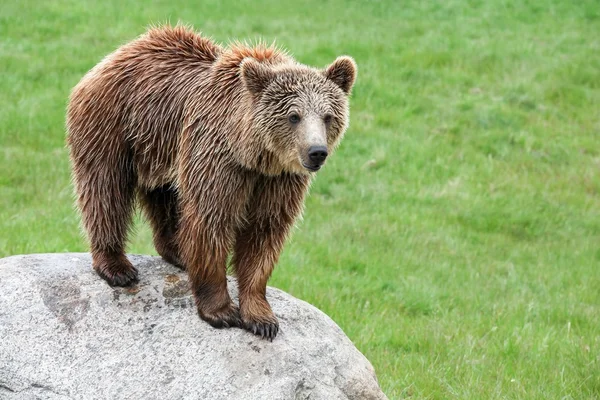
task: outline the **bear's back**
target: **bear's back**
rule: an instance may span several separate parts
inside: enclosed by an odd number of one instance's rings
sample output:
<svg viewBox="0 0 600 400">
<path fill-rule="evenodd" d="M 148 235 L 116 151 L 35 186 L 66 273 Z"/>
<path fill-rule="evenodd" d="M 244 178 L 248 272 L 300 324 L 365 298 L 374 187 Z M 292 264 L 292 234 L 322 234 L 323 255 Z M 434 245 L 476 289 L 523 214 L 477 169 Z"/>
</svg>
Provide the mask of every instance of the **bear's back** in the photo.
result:
<svg viewBox="0 0 600 400">
<path fill-rule="evenodd" d="M 183 116 L 186 102 L 195 91 L 206 82 L 211 67 L 223 50 L 218 45 L 183 26 L 164 26 L 151 29 L 143 35 L 113 52 L 86 74 L 72 92 L 67 117 L 70 143 L 85 142 L 86 152 L 100 153 L 115 150 L 103 148 L 109 137 L 111 143 L 119 143 L 130 150 L 134 158 L 140 184 L 149 188 L 173 182 L 179 137 L 183 127 Z"/>
<path fill-rule="evenodd" d="M 85 75 L 72 92 L 67 114 L 68 139 L 74 158 L 89 159 L 90 152 L 99 161 L 115 153 L 123 153 L 135 170 L 139 185 L 149 189 L 175 183 L 177 179 L 177 161 L 184 139 L 184 124 L 200 129 L 191 133 L 194 144 L 188 147 L 209 149 L 216 144 L 225 147 L 242 147 L 232 158 L 243 158 L 255 139 L 247 134 L 246 101 L 248 94 L 240 78 L 240 65 L 245 58 L 252 58 L 267 65 L 295 64 L 294 60 L 283 51 L 260 42 L 253 45 L 239 42 L 224 48 L 184 26 L 163 26 L 153 28 L 133 41 L 122 46 L 109 55 Z"/>
</svg>

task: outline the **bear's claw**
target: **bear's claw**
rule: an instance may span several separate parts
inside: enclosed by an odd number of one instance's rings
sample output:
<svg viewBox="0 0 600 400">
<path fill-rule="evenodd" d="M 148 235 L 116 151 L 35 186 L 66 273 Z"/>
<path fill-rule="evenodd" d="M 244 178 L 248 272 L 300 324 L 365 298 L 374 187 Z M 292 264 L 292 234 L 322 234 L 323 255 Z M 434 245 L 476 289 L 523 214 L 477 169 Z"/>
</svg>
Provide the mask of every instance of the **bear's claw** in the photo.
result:
<svg viewBox="0 0 600 400">
<path fill-rule="evenodd" d="M 262 338 L 272 341 L 276 337 L 279 330 L 278 322 L 268 321 L 244 321 L 244 329 L 245 329 Z"/>
<path fill-rule="evenodd" d="M 200 317 L 205 321 L 215 328 L 222 329 L 220 328 L 241 327 L 242 325 L 242 321 L 240 317 L 239 309 L 236 305 L 232 304 L 229 307 L 222 311 L 217 312 L 213 313 L 206 313 L 198 311 Z"/>
<path fill-rule="evenodd" d="M 119 270 L 115 271 L 116 268 L 111 268 L 107 267 L 103 268 L 95 268 L 98 275 L 106 281 L 109 285 L 123 287 L 130 286 L 139 282 L 138 276 L 138 272 L 136 268 L 132 266 L 128 266 Z"/>
</svg>

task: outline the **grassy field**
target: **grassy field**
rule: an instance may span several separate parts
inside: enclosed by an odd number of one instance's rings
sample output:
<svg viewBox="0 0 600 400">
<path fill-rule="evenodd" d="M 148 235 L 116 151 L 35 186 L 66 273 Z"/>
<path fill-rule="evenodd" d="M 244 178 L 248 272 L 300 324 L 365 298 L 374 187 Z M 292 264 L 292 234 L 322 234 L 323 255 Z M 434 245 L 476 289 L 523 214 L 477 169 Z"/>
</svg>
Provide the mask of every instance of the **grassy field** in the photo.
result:
<svg viewBox="0 0 600 400">
<path fill-rule="evenodd" d="M 385 393 L 392 399 L 600 399 L 600 5 L 596 0 L 466 1 L 324 1 L 292 2 L 152 1 L 108 0 L 104 2 L 4 0 L 0 6 L 0 257 L 22 253 L 87 251 L 73 204 L 67 151 L 64 142 L 64 111 L 69 91 L 87 70 L 113 49 L 141 33 L 149 23 L 182 20 L 222 42 L 235 38 L 275 39 L 303 63 L 325 67 L 339 53 L 354 56 L 360 70 L 352 101 L 351 126 L 339 150 L 319 174 L 307 203 L 305 217 L 286 248 L 270 284 L 318 306 L 336 321 L 374 365 Z M 128 251 L 155 254 L 148 227 L 139 220 Z"/>
</svg>

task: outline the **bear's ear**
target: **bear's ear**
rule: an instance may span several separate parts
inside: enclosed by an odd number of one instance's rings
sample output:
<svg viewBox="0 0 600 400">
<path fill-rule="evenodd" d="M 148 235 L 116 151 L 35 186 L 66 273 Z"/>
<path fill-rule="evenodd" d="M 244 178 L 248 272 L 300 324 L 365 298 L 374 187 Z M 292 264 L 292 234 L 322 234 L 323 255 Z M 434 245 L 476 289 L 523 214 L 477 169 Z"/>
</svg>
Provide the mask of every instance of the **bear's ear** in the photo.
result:
<svg viewBox="0 0 600 400">
<path fill-rule="evenodd" d="M 332 81 L 342 89 L 344 93 L 349 94 L 355 81 L 357 73 L 357 66 L 353 58 L 346 56 L 340 56 L 329 66 L 328 66 L 324 72 L 326 78 Z"/>
<path fill-rule="evenodd" d="M 259 62 L 253 58 L 248 57 L 244 59 L 240 65 L 242 81 L 243 81 L 249 91 L 253 94 L 257 95 L 261 93 L 270 83 L 274 79 L 275 75 L 274 71 L 267 66 Z"/>
</svg>

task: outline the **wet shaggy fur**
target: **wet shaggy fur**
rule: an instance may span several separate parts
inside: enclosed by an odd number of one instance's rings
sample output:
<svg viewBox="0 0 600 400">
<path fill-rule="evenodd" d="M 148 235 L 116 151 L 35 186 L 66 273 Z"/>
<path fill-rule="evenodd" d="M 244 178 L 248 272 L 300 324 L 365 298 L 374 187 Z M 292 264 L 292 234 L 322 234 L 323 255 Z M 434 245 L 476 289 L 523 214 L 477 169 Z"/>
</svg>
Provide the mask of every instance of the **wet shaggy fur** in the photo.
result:
<svg viewBox="0 0 600 400">
<path fill-rule="evenodd" d="M 138 273 L 125 256 L 125 244 L 136 198 L 152 226 L 156 251 L 167 261 L 187 270 L 200 317 L 216 327 L 242 327 L 271 340 L 278 333 L 278 323 L 265 297 L 266 285 L 289 232 L 303 208 L 303 202 L 313 174 L 338 144 L 348 124 L 348 98 L 357 72 L 352 58 L 340 57 L 324 70 L 302 66 L 281 50 L 260 44 L 252 46 L 237 43 L 224 48 L 186 27 L 156 27 L 109 55 L 89 72 L 72 91 L 67 114 L 68 142 L 78 203 L 91 248 L 94 270 L 112 285 L 126 286 L 136 282 Z M 233 303 L 227 292 L 226 269 L 227 256 L 233 252 L 232 264 L 238 277 L 240 306 Z M 322 150 L 316 157 L 314 149 Z"/>
</svg>

